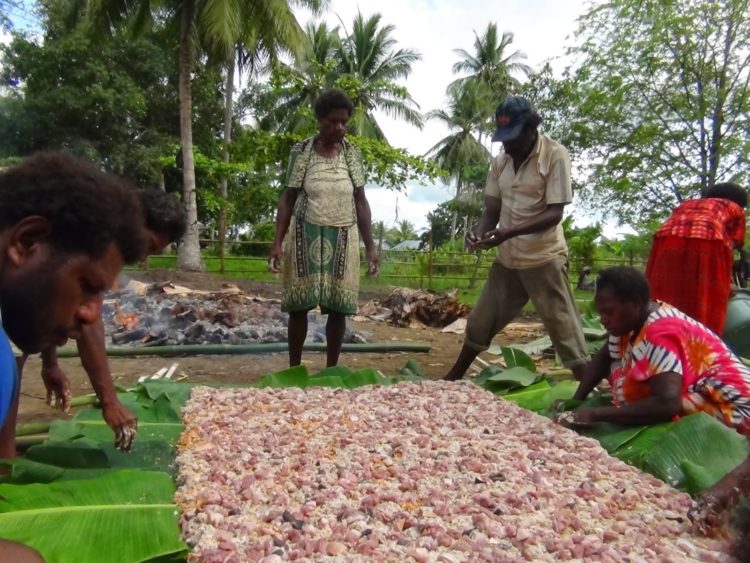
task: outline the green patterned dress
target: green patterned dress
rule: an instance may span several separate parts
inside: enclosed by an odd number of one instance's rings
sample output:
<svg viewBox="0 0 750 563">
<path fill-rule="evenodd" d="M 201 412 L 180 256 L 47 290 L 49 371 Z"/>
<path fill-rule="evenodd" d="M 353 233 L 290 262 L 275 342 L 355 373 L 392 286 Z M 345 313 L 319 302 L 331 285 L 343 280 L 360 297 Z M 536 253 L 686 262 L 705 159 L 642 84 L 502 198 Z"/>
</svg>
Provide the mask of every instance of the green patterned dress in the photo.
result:
<svg viewBox="0 0 750 563">
<path fill-rule="evenodd" d="M 330 158 L 323 157 L 313 150 L 313 138 L 296 144 L 292 149 L 287 174 L 286 187 L 299 190 L 288 231 L 284 240 L 284 263 L 283 270 L 284 288 L 281 307 L 284 312 L 306 311 L 320 306 L 322 313 L 335 312 L 349 315 L 356 313 L 359 284 L 359 239 L 353 191 L 363 188 L 365 181 L 364 170 L 360 151 L 353 145 L 344 139 L 342 149 L 337 156 Z"/>
</svg>

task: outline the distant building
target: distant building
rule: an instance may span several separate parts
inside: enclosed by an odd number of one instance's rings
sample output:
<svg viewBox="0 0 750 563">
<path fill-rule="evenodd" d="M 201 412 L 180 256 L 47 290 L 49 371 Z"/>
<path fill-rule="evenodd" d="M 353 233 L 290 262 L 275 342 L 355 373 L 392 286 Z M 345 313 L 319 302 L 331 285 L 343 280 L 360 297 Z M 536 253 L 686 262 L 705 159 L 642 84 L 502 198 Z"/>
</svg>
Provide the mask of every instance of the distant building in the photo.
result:
<svg viewBox="0 0 750 563">
<path fill-rule="evenodd" d="M 418 250 L 421 244 L 421 240 L 405 240 L 389 249 L 395 251 L 414 250 Z"/>
<path fill-rule="evenodd" d="M 384 250 L 390 250 L 391 248 L 389 243 L 388 242 L 384 240 L 382 243 L 382 245 L 381 249 Z M 360 248 L 364 248 L 364 245 L 365 247 L 364 241 L 360 240 Z M 375 243 L 376 249 L 378 245 L 378 240 L 376 239 L 374 241 Z"/>
</svg>

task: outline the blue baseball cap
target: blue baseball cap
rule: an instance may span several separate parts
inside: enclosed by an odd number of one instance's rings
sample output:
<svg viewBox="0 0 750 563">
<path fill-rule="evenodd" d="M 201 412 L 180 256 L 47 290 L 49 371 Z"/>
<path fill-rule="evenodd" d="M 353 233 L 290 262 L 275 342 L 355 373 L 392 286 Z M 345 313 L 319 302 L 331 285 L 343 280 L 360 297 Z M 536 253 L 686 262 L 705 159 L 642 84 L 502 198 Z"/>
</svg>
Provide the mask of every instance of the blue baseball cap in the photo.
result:
<svg viewBox="0 0 750 563">
<path fill-rule="evenodd" d="M 492 142 L 503 142 L 513 140 L 519 136 L 526 122 L 533 112 L 533 108 L 530 102 L 526 98 L 519 96 L 510 96 L 500 103 L 495 112 L 496 124 L 496 130 L 492 138 Z"/>
</svg>

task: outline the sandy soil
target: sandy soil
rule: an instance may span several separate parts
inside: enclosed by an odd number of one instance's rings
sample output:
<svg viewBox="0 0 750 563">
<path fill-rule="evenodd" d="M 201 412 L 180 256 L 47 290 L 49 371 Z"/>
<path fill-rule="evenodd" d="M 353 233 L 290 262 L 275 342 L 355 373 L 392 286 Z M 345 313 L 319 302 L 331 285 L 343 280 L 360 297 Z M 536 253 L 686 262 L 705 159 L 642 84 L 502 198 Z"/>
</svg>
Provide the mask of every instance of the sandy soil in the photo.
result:
<svg viewBox="0 0 750 563">
<path fill-rule="evenodd" d="M 261 355 L 214 356 L 196 356 L 176 358 L 110 358 L 110 365 L 115 383 L 124 387 L 132 386 L 141 375 L 150 375 L 174 362 L 180 363 L 176 375 L 190 382 L 252 383 L 268 373 L 283 369 L 288 366 L 286 352 Z M 376 367 L 386 374 L 394 374 L 411 358 L 415 359 L 430 377 L 438 377 L 447 372 L 461 347 L 462 334 L 441 333 L 438 329 L 424 328 L 418 329 L 393 327 L 382 323 L 368 321 L 353 323 L 353 328 L 367 337 L 368 342 L 381 342 L 392 341 L 429 343 L 432 347 L 428 354 L 402 353 L 343 353 L 340 363 L 355 369 L 366 367 Z M 247 280 L 227 280 L 212 275 L 169 272 L 165 271 L 151 271 L 147 273 L 130 274 L 134 278 L 144 282 L 170 280 L 177 284 L 204 290 L 219 290 L 228 281 L 236 285 L 249 294 L 267 297 L 280 297 L 280 285 Z M 61 415 L 44 405 L 45 391 L 39 374 L 41 363 L 37 356 L 27 360 L 22 383 L 19 422 L 58 419 Z M 494 342 L 503 345 L 531 340 L 538 323 L 535 318 L 522 319 L 497 336 Z M 92 389 L 78 358 L 59 360 L 69 378 L 74 396 L 91 393 Z M 311 352 L 303 355 L 303 362 L 312 373 L 325 367 L 325 354 Z M 360 296 L 361 303 L 389 294 L 390 287 L 364 288 Z M 497 356 L 483 355 L 487 361 L 497 361 Z"/>
</svg>

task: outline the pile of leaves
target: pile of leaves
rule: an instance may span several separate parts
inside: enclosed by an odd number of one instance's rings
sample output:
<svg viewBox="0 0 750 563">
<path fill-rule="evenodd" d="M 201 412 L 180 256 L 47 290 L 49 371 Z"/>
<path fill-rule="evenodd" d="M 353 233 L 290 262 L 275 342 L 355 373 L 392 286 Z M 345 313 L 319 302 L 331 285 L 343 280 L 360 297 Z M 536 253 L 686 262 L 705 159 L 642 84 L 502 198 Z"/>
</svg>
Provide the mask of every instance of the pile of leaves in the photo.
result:
<svg viewBox="0 0 750 563">
<path fill-rule="evenodd" d="M 373 300 L 364 305 L 359 311 L 357 315 L 375 320 L 385 321 L 392 325 L 402 327 L 411 327 L 426 326 L 438 328 L 443 328 L 468 315 L 470 308 L 458 300 L 456 290 L 445 293 L 400 287 L 393 290 L 391 294 L 384 300 Z"/>
<path fill-rule="evenodd" d="M 46 442 L 29 448 L 26 457 L 5 462 L 11 473 L 0 482 L 0 529 L 4 538 L 19 541 L 38 549 L 47 560 L 64 563 L 98 561 L 130 563 L 137 561 L 182 561 L 187 556 L 187 546 L 181 541 L 177 509 L 173 502 L 175 445 L 183 429 L 180 412 L 191 392 L 193 384 L 151 381 L 119 394 L 121 401 L 139 417 L 139 435 L 132 452 L 125 455 L 112 447 L 112 433 L 101 418 L 101 411 L 93 408 L 80 411 L 72 420 L 53 422 Z M 714 483 L 747 456 L 747 444 L 741 436 L 708 416 L 701 414 L 687 417 L 678 422 L 649 427 L 629 428 L 605 426 L 589 432 L 612 454 L 655 475 L 675 487 L 694 493 Z M 488 367 L 474 382 L 495 394 L 545 416 L 552 416 L 551 405 L 560 398 L 571 408 L 579 405 L 570 401 L 578 383 L 571 381 L 556 381 L 537 372 L 534 361 L 524 352 L 508 348 L 502 350 L 507 368 Z M 329 368 L 311 376 L 303 366 L 268 375 L 255 385 L 262 387 L 301 387 L 319 386 L 351 388 L 367 385 L 386 385 L 426 377 L 416 362 L 410 359 L 398 375 L 384 376 L 372 367 L 354 372 L 344 367 Z M 584 403 L 590 406 L 607 400 L 598 394 Z"/>
</svg>

